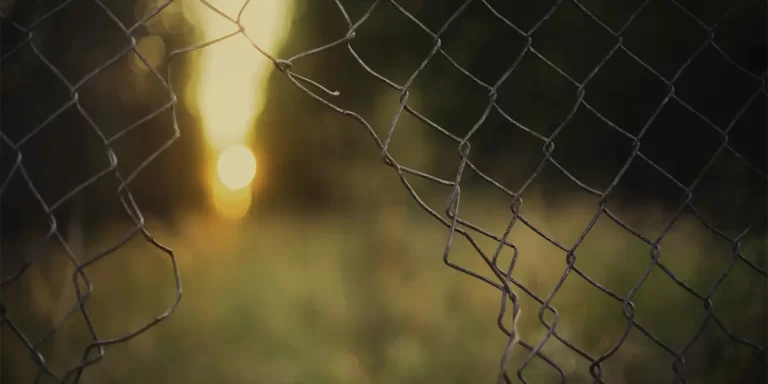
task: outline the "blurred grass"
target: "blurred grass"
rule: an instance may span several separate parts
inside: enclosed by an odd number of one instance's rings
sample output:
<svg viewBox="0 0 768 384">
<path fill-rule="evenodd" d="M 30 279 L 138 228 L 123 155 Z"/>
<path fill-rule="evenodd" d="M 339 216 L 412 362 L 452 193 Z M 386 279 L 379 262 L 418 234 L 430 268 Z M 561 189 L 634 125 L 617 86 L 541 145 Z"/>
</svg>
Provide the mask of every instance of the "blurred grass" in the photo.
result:
<svg viewBox="0 0 768 384">
<path fill-rule="evenodd" d="M 506 340 L 495 324 L 501 294 L 487 285 L 448 268 L 440 259 L 448 231 L 413 205 L 395 197 L 392 202 L 332 215 L 295 215 L 255 212 L 250 220 L 239 225 L 202 214 L 186 214 L 174 228 L 154 228 L 149 217 L 149 232 L 178 253 L 185 297 L 173 316 L 130 342 L 107 348 L 104 360 L 85 371 L 85 383 L 183 382 L 270 383 L 448 383 L 493 382 Z M 87 270 L 96 290 L 87 304 L 100 337 L 115 337 L 141 325 L 170 305 L 174 290 L 169 261 L 138 237 L 123 248 Z M 621 338 L 627 323 L 619 303 L 571 272 L 551 303 L 559 311 L 558 333 L 594 357 L 605 353 Z M 650 263 L 649 247 L 603 216 L 576 252 L 576 266 L 594 280 L 624 297 Z M 52 316 L 60 316 L 75 299 L 61 251 L 30 269 L 22 281 L 2 291 L 3 301 L 32 340 L 51 327 Z M 680 350 L 693 337 L 705 313 L 703 305 L 656 267 L 634 298 L 636 320 L 673 349 Z M 663 243 L 661 260 L 685 283 L 704 295 L 730 262 L 729 244 L 716 239 L 691 217 L 683 217 Z M 766 279 L 739 261 L 712 298 L 716 314 L 734 334 L 762 345 L 766 337 Z M 750 381 L 764 372 L 751 349 L 733 342 L 711 321 L 686 356 L 686 372 L 691 382 L 712 383 L 740 377 Z M 603 364 L 605 381 L 613 383 L 640 383 L 671 379 L 673 358 L 634 328 L 617 353 Z M 565 269 L 565 254 L 519 223 L 508 238 L 520 248 L 514 277 L 541 297 L 547 296 Z M 576 238 L 594 212 L 588 203 L 575 201 L 553 207 L 534 202 L 522 213 L 556 239 Z M 82 318 L 76 313 L 43 349 L 54 368 L 75 363 L 87 341 Z M 4 326 L 2 330 L 3 382 L 26 382 L 34 372 L 28 355 Z M 483 227 L 500 234 L 507 223 L 506 201 L 478 193 L 482 198 L 467 202 L 462 214 L 485 218 Z M 568 382 L 591 382 L 587 361 L 551 337 L 542 350 L 568 372 Z M 520 324 L 522 339 L 535 346 L 547 333 L 537 317 L 539 304 L 521 291 L 522 318 Z M 452 261 L 490 277 L 487 267 L 467 242 L 457 237 L 451 255 Z M 529 382 L 557 382 L 557 372 L 537 358 L 523 371 Z M 745 240 L 742 250 L 746 258 L 765 253 L 765 236 Z M 512 375 L 528 353 L 518 346 L 508 362 Z M 659 216 L 649 209 L 634 213 L 651 225 L 659 225 Z M 477 239 L 489 256 L 495 249 L 494 241 Z M 113 244 L 117 233 L 104 234 L 101 246 Z M 499 263 L 508 262 L 512 252 L 503 251 Z"/>
</svg>

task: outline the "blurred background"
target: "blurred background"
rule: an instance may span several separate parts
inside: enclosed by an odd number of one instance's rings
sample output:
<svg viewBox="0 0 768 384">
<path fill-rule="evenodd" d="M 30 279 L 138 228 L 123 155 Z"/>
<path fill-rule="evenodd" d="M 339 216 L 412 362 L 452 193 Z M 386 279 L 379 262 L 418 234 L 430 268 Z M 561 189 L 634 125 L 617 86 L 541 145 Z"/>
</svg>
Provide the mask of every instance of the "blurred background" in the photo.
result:
<svg viewBox="0 0 768 384">
<path fill-rule="evenodd" d="M 2 303 L 13 322 L 33 345 L 55 330 L 38 348 L 51 370 L 59 376 L 78 363 L 92 339 L 79 309 L 65 317 L 77 301 L 69 252 L 83 262 L 117 246 L 136 226 L 123 207 L 104 141 L 113 149 L 119 170 L 154 239 L 175 251 L 185 296 L 171 316 L 128 342 L 106 346 L 104 358 L 84 371 L 82 383 L 442 383 L 495 382 L 507 338 L 496 325 L 501 296 L 492 286 L 446 266 L 442 257 L 450 231 L 415 202 L 362 124 L 323 105 L 296 86 L 262 52 L 284 60 L 344 38 L 350 29 L 340 4 L 353 24 L 365 16 L 349 45 L 368 68 L 402 87 L 431 53 L 436 32 L 458 13 L 441 36 L 441 48 L 411 82 L 407 104 L 425 120 L 403 111 L 392 134 L 388 152 L 402 166 L 453 182 L 460 166 L 459 142 L 485 114 L 491 87 L 500 80 L 525 48 L 529 30 L 532 46 L 498 88 L 497 104 L 470 137 L 469 166 L 462 173 L 459 217 L 499 237 L 511 220 L 512 193 L 522 192 L 521 216 L 507 238 L 519 250 L 512 278 L 558 310 L 557 334 L 594 360 L 622 344 L 602 365 L 605 383 L 647 383 L 673 380 L 675 357 L 657 343 L 683 355 L 688 382 L 766 382 L 767 295 L 766 258 L 766 67 L 766 3 L 756 0 L 732 2 L 591 0 L 554 2 L 471 1 L 439 0 L 382 1 L 368 14 L 375 1 L 252 0 L 239 17 L 246 33 L 218 40 L 233 33 L 244 0 L 209 1 L 221 14 L 197 0 L 176 0 L 144 22 L 164 2 L 153 0 L 2 1 L 0 147 L 2 281 L 33 260 L 21 276 L 2 287 Z M 139 235 L 84 269 L 94 289 L 86 305 L 98 337 L 106 340 L 128 334 L 167 310 L 176 298 L 173 265 L 166 254 Z M 291 71 L 339 94 L 335 97 L 304 81 L 297 81 L 335 106 L 362 116 L 383 142 L 400 105 L 400 92 L 366 71 L 345 43 L 293 60 Z M 3 322 L 1 382 L 33 382 L 37 368 L 23 341 Z M 551 336 L 541 350 L 575 383 L 592 382 L 588 359 Z M 631 231 L 660 244 L 660 261 L 633 295 L 635 318 L 658 342 L 633 328 L 626 338 L 622 304 L 580 275 L 625 298 L 651 265 L 651 246 Z M 521 299 L 520 338 L 537 346 L 548 335 L 534 297 L 513 286 Z M 452 188 L 410 174 L 405 177 L 422 201 L 443 217 Z M 498 282 L 474 246 L 458 234 L 452 242 L 450 261 Z M 627 229 L 603 213 L 575 251 L 578 274 L 571 271 L 555 292 L 567 265 L 565 249 L 573 247 L 599 209 L 601 198 L 571 180 L 601 192 L 612 186 L 606 207 Z M 537 357 L 522 371 L 529 383 L 559 382 L 558 371 Z M 488 258 L 499 242 L 465 227 Z M 530 351 L 516 346 L 507 364 L 512 379 Z M 545 159 L 545 139 L 556 133 L 552 158 L 567 174 Z M 50 218 L 40 201 L 49 206 L 66 249 L 50 233 Z M 505 271 L 514 253 L 506 246 L 498 258 Z M 638 135 L 641 154 L 624 170 Z M 126 28 L 146 62 L 128 49 Z M 679 211 L 693 183 L 692 209 Z M 572 113 L 584 80 L 584 104 Z M 179 99 L 171 110 L 166 81 Z M 77 87 L 79 111 L 65 82 Z M 15 166 L 20 151 L 27 181 Z M 710 298 L 715 319 L 698 296 Z M 620 30 L 623 47 L 605 59 L 617 43 Z M 676 97 L 665 102 L 672 78 Z M 713 25 L 715 45 L 704 45 Z M 104 174 L 73 194 L 68 194 L 98 174 Z"/>
</svg>

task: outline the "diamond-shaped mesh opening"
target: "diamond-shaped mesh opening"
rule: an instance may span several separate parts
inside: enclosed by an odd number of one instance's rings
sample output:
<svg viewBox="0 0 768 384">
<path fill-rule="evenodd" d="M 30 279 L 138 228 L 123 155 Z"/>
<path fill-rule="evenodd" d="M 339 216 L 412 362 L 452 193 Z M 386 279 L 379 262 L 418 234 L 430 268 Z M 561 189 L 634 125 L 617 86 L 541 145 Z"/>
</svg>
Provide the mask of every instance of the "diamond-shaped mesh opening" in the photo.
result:
<svg viewBox="0 0 768 384">
<path fill-rule="evenodd" d="M 141 56 L 131 51 L 91 78 L 78 89 L 80 104 L 96 125 L 100 127 L 105 137 L 111 139 L 132 126 L 139 121 L 136 116 L 144 118 L 169 109 L 171 99 L 166 89 L 166 85 L 155 75 L 161 75 L 158 71 L 168 52 L 162 38 L 150 35 L 138 40 L 137 49 Z M 151 67 L 146 66 L 141 57 L 148 61 Z M 121 107 L 127 104 L 130 108 Z"/>
<path fill-rule="evenodd" d="M 727 59 L 753 75 L 759 76 L 765 73 L 768 66 L 768 60 L 763 53 L 768 49 L 768 37 L 764 32 L 764 21 L 762 17 L 768 10 L 765 2 L 752 0 L 736 2 L 733 7 L 724 17 L 717 26 L 714 42 L 718 48 L 723 51 Z M 745 40 L 749 44 L 744 44 Z"/>
<path fill-rule="evenodd" d="M 710 45 L 702 51 L 686 69 L 676 84 L 676 96 L 715 124 L 723 129 L 737 117 L 737 113 L 745 106 L 749 104 L 751 98 L 760 87 L 760 83 L 755 81 L 751 76 L 740 71 L 738 67 L 729 63 L 727 58 Z M 701 87 L 706 80 L 707 86 Z"/>
<path fill-rule="evenodd" d="M 542 149 L 545 143 L 543 139 L 512 123 L 500 112 L 495 107 L 471 139 L 473 149 L 468 158 L 474 166 L 487 177 L 509 190 L 516 192 L 527 182 L 531 175 L 535 173 L 544 156 Z M 515 167 L 510 167 L 513 163 Z"/>
<path fill-rule="evenodd" d="M 401 86 L 405 83 L 410 76 L 421 64 L 429 54 L 434 42 L 433 38 L 416 23 L 396 8 L 387 4 L 379 4 L 367 20 L 355 30 L 355 39 L 350 42 L 357 55 L 367 64 L 370 69 Z M 382 43 L 394 39 L 402 41 L 402 45 L 394 46 Z M 398 28 L 381 28 L 387 25 L 396 25 Z M 339 38 L 343 36 L 340 32 Z"/>
<path fill-rule="evenodd" d="M 728 133 L 728 152 L 741 158 L 742 162 L 746 164 L 764 177 L 768 169 L 768 153 L 761 150 L 760 143 L 765 143 L 768 139 L 768 130 L 763 129 L 768 123 L 768 116 L 764 113 L 765 107 L 768 101 L 764 92 L 760 92 L 752 99 L 751 104 L 746 107 L 736 121 L 729 123 L 732 125 Z M 754 179 L 756 184 L 760 179 Z"/>
<path fill-rule="evenodd" d="M 705 41 L 706 37 L 705 30 L 682 10 L 670 2 L 656 2 L 652 1 L 645 5 L 626 30 L 623 36 L 625 41 L 624 45 L 637 57 L 667 79 L 671 79 L 683 65 Z"/>
<path fill-rule="evenodd" d="M 513 25 L 524 33 L 529 33 L 538 24 L 551 13 L 553 9 L 559 2 L 554 0 L 531 2 L 522 3 L 510 2 L 502 0 L 489 0 L 484 2 L 490 8 L 504 20 Z"/>
<path fill-rule="evenodd" d="M 648 159 L 659 167 L 672 178 L 686 187 L 692 183 L 719 148 L 721 140 L 719 133 L 710 125 L 684 104 L 673 100 L 666 104 L 664 108 L 653 121 L 640 141 L 640 152 Z M 669 156 L 673 149 L 685 144 L 693 136 L 697 137 L 697 145 L 676 156 Z"/>
<path fill-rule="evenodd" d="M 14 144 L 32 135 L 45 124 L 51 117 L 63 112 L 64 108 L 72 108 L 70 90 L 62 81 L 34 52 L 27 43 L 4 60 L 0 74 L 3 85 L 1 93 L 3 101 L 0 111 L 0 123 L 3 127 L 3 134 Z M 39 96 L 43 92 L 48 95 L 44 99 Z"/>
<path fill-rule="evenodd" d="M 50 206 L 54 204 L 61 199 L 66 198 L 67 194 L 95 178 L 100 178 L 112 169 L 113 165 L 110 158 L 103 148 L 103 141 L 75 109 L 70 108 L 25 142 L 21 150 L 24 156 L 25 167 L 29 173 L 32 183 L 40 190 L 43 201 Z M 52 170 L 58 177 L 42 177 Z M 46 164 L 49 159 L 52 163 Z"/>
<path fill-rule="evenodd" d="M 618 33 L 627 25 L 632 22 L 634 16 L 646 6 L 644 0 L 635 0 L 619 2 L 615 2 L 608 0 L 582 0 L 577 3 L 589 14 L 612 31 Z"/>
<path fill-rule="evenodd" d="M 516 58 L 526 47 L 526 38 L 515 31 L 513 27 L 493 15 L 491 11 L 480 2 L 472 2 L 466 8 L 452 23 L 441 36 L 443 50 L 450 58 L 480 81 L 489 86 L 494 86 L 514 63 Z"/>
<path fill-rule="evenodd" d="M 577 99 L 576 92 L 578 87 L 570 82 L 554 68 L 544 63 L 542 59 L 532 53 L 526 53 L 522 58 L 516 69 L 512 72 L 498 89 L 499 94 L 497 102 L 498 107 L 511 119 L 544 137 L 549 137 L 572 110 Z M 525 92 L 518 92 L 519 89 L 525 89 Z"/>
<path fill-rule="evenodd" d="M 668 88 L 664 81 L 646 67 L 640 63 L 624 49 L 619 49 L 608 60 L 593 77 L 586 88 L 585 100 L 589 108 L 608 121 L 618 129 L 630 135 L 637 136 L 667 95 Z"/>
<path fill-rule="evenodd" d="M 573 118 L 557 137 L 554 141 L 555 145 L 553 159 L 573 177 L 589 187 L 598 191 L 603 191 L 607 189 L 621 170 L 622 163 L 631 156 L 633 140 L 607 124 L 594 113 L 585 108 L 581 108 L 575 114 Z M 593 153 L 593 155 L 585 158 L 583 153 Z"/>
<path fill-rule="evenodd" d="M 445 57 L 436 55 L 429 62 L 424 69 L 415 80 L 409 91 L 414 97 L 413 109 L 426 118 L 441 126 L 447 131 L 457 137 L 464 138 L 472 129 L 488 108 L 490 101 L 490 91 L 467 76 L 454 66 Z M 451 120 L 443 118 L 446 111 L 453 110 L 462 107 L 466 112 Z M 442 100 L 431 96 L 435 91 L 444 96 Z M 459 99 L 453 95 L 462 95 Z M 393 135 L 397 135 L 397 126 Z M 425 96 L 429 94 L 429 99 Z"/>
<path fill-rule="evenodd" d="M 554 65 L 559 68 L 572 79 L 579 83 L 583 82 L 587 77 L 603 60 L 617 43 L 616 38 L 603 28 L 572 2 L 564 2 L 558 5 L 554 13 L 533 34 L 533 48 Z"/>
<path fill-rule="evenodd" d="M 130 40 L 115 23 L 97 2 L 87 1 L 72 1 L 34 27 L 37 32 L 31 41 L 52 66 L 57 69 L 70 84 L 74 85 L 81 81 L 91 72 L 109 63 L 114 58 L 125 51 L 130 45 Z M 101 32 L 97 35 L 86 33 L 80 28 L 72 28 L 72 23 L 90 23 L 91 27 Z M 99 15 L 93 19 L 87 15 Z"/>
</svg>

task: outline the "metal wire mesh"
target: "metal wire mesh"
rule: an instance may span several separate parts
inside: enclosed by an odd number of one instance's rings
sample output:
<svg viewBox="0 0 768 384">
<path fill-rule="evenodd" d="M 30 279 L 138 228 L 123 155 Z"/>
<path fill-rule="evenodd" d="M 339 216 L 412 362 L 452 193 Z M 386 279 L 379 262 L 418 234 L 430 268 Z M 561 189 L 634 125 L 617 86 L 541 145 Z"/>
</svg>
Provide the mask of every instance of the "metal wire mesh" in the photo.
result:
<svg viewBox="0 0 768 384">
<path fill-rule="evenodd" d="M 720 24 L 736 6 L 737 1 L 714 23 L 706 23 L 678 1 L 668 0 L 697 24 L 707 36 L 696 51 L 670 76 L 665 77 L 623 45 L 622 35 L 651 1 L 647 0 L 638 5 L 620 28 L 610 28 L 579 0 L 559 0 L 526 31 L 504 17 L 487 0 L 466 0 L 436 32 L 429 29 L 396 0 L 375 0 L 359 20 L 352 20 L 342 0 L 334 0 L 347 25 L 347 33 L 337 40 L 295 55 L 288 59 L 280 59 L 262 49 L 249 35 L 240 18 L 251 1 L 246 1 L 237 16 L 229 16 L 205 0 L 199 0 L 206 8 L 232 23 L 236 31 L 213 40 L 171 53 L 171 58 L 242 34 L 297 87 L 326 107 L 355 121 L 367 131 L 381 152 L 382 161 L 396 172 L 403 185 L 420 207 L 450 230 L 442 260 L 449 267 L 480 280 L 501 292 L 497 326 L 509 338 L 499 360 L 498 382 L 512 382 L 513 375 L 526 382 L 526 368 L 536 359 L 541 359 L 560 375 L 560 382 L 566 382 L 566 371 L 541 350 L 554 338 L 582 358 L 595 382 L 604 383 L 603 363 L 620 349 L 632 331 L 640 332 L 675 360 L 671 368 L 676 382 L 686 382 L 685 354 L 700 337 L 709 323 L 714 323 L 736 343 L 750 347 L 762 361 L 765 357 L 765 345 L 760 341 L 743 339 L 727 328 L 717 315 L 711 297 L 737 264 L 744 263 L 764 279 L 768 271 L 742 255 L 742 239 L 754 230 L 751 224 L 738 236 L 730 236 L 709 222 L 691 201 L 695 190 L 719 154 L 728 153 L 737 157 L 766 181 L 766 174 L 729 145 L 728 134 L 748 108 L 762 95 L 766 95 L 766 73 L 753 73 L 736 62 L 717 44 L 714 37 Z M 155 241 L 145 229 L 141 213 L 131 197 L 128 186 L 134 176 L 177 138 L 180 131 L 174 118 L 175 136 L 131 174 L 123 178 L 116 169 L 117 157 L 109 146 L 124 133 L 164 110 L 175 110 L 176 97 L 169 83 L 170 72 L 164 77 L 152 69 L 154 75 L 168 91 L 169 103 L 111 137 L 105 137 L 78 102 L 78 88 L 122 56 L 133 52 L 152 68 L 136 49 L 132 33 L 172 2 L 167 1 L 136 24 L 126 27 L 101 2 L 95 1 L 131 40 L 131 44 L 118 55 L 72 85 L 35 48 L 31 41 L 35 26 L 44 19 L 66 7 L 72 0 L 65 2 L 28 26 L 14 25 L 29 36 L 25 41 L 71 91 L 71 100 L 23 139 L 13 142 L 4 135 L 0 136 L 18 156 L 11 176 L 23 178 L 48 215 L 51 230 L 41 241 L 58 241 L 76 267 L 74 278 L 78 297 L 69 314 L 80 311 L 88 323 L 93 342 L 86 350 L 80 363 L 57 381 L 77 380 L 84 369 L 104 356 L 104 346 L 129 340 L 161 321 L 172 312 L 181 296 L 181 286 L 173 252 Z M 120 338 L 108 340 L 98 339 L 94 325 L 89 320 L 85 303 L 92 289 L 84 269 L 124 243 L 86 261 L 78 261 L 58 232 L 53 211 L 95 180 L 111 173 L 121 182 L 117 194 L 136 226 L 131 236 L 141 233 L 152 244 L 166 252 L 173 259 L 178 299 L 167 311 L 142 327 Z M 61 112 L 74 106 L 102 138 L 112 165 L 54 203 L 42 200 L 26 173 L 22 156 L 23 143 L 42 129 Z M 400 104 L 384 136 L 379 136 L 365 119 L 353 111 L 342 109 L 329 100 L 336 93 L 294 71 L 295 66 L 305 57 L 343 46 L 368 74 L 400 93 Z M 576 87 L 576 98 L 568 114 L 550 135 L 544 136 L 514 120 L 496 102 L 499 88 L 525 57 L 533 55 L 539 59 Z M 599 110 L 585 101 L 587 85 L 617 52 L 624 52 L 667 86 L 665 97 L 634 135 L 603 116 Z M 581 109 L 588 110 L 632 142 L 632 152 L 608 187 L 603 190 L 594 189 L 570 174 L 567 165 L 554 161 L 555 139 Z M 525 39 L 525 47 L 495 84 L 486 84 L 460 65 L 441 48 L 441 37 L 473 2 L 489 10 L 488 15 L 504 23 L 509 33 Z M 642 140 L 650 126 L 671 100 L 683 106 L 720 135 L 719 146 L 692 182 L 683 184 L 640 151 Z M 439 56 L 445 58 L 468 79 L 488 91 L 488 101 L 484 112 L 462 138 L 455 135 L 408 106 L 409 90 L 431 60 Z M 433 40 L 433 46 L 425 58 L 404 84 L 398 84 L 374 71 L 352 48 L 357 29 L 381 8 L 392 6 Z M 595 357 L 557 332 L 559 313 L 552 303 L 567 279 L 582 279 L 622 305 L 626 326 L 622 337 L 604 354 Z M 492 111 L 498 112 L 515 128 L 523 131 L 539 140 L 544 157 L 522 187 L 513 192 L 482 172 L 469 160 L 470 140 Z M 554 167 L 584 191 L 600 198 L 591 219 L 573 244 L 562 244 L 532 223 L 523 212 L 523 196 L 545 167 Z M 649 247 L 650 261 L 630 292 L 624 296 L 602 285 L 576 266 L 576 251 L 601 216 L 608 218 Z M 753 80 L 754 90 L 745 104 L 725 125 L 715 123 L 675 93 L 675 84 L 692 62 L 707 48 L 713 48 L 736 69 Z M 661 242 L 685 212 L 692 213 L 715 235 L 732 244 L 730 263 L 706 294 L 700 294 L 675 275 L 661 260 Z M 583 80 L 578 81 L 557 66 L 534 47 L 533 35 L 565 3 L 572 4 L 613 39 L 614 44 Z M 659 235 L 651 238 L 633 228 L 608 208 L 608 200 L 630 166 L 643 161 L 678 187 L 685 198 Z M 636 320 L 633 299 L 654 269 L 659 269 L 704 306 L 706 314 L 690 341 L 681 350 L 671 347 Z M 457 144 L 460 162 L 453 179 L 447 180 L 403 166 L 390 154 L 389 147 L 403 112 L 417 118 Z M 517 247 L 507 239 L 515 224 L 527 227 L 563 252 L 565 260 L 561 277 L 546 296 L 538 295 L 511 276 L 519 253 Z M 510 218 L 504 234 L 496 235 L 462 218 L 459 211 L 461 196 L 460 182 L 469 173 L 474 173 L 511 198 Z M 517 324 L 521 315 L 520 296 L 525 294 L 539 303 L 538 319 L 548 332 L 542 339 L 528 340 L 519 334 Z M 469 241 L 495 278 L 490 278 L 453 262 L 451 258 L 452 246 L 457 235 Z M 407 175 L 452 188 L 444 214 L 425 203 L 407 179 Z M 52 375 L 38 349 L 45 339 L 35 342 L 27 340 L 3 307 L 3 319 L 25 343 L 39 367 L 39 375 Z M 499 244 L 493 254 L 486 254 L 477 243 L 476 236 L 491 238 Z M 527 356 L 519 367 L 507 366 L 514 348 L 525 348 Z M 499 255 L 506 246 L 514 252 L 509 265 L 500 265 Z M 1 282 L 8 285 L 24 272 L 23 268 Z M 78 278 L 88 286 L 84 293 L 78 286 Z M 506 326 L 503 320 L 511 317 L 512 326 Z"/>
<path fill-rule="evenodd" d="M 32 41 L 37 25 L 69 6 L 73 0 L 63 2 L 26 26 L 19 25 L 4 14 L 1 22 L 9 24 L 26 36 L 21 43 L 11 48 L 0 59 L 1 64 L 24 47 L 29 47 L 34 53 L 68 90 L 72 98 L 21 139 L 14 141 L 5 134 L 7 127 L 0 131 L 0 137 L 4 143 L 3 151 L 12 151 L 15 155 L 15 161 L 8 175 L 0 187 L 0 198 L 13 178 L 21 178 L 46 214 L 49 225 L 48 232 L 39 240 L 38 247 L 29 250 L 20 268 L 10 273 L 4 271 L 0 288 L 16 282 L 40 256 L 43 246 L 50 242 L 57 243 L 65 253 L 75 268 L 72 279 L 77 298 L 63 318 L 57 320 L 52 328 L 38 340 L 30 340 L 23 331 L 23 325 L 14 320 L 4 304 L 0 304 L 3 326 L 8 326 L 23 343 L 31 354 L 31 358 L 38 367 L 35 382 L 45 379 L 52 379 L 57 382 L 70 383 L 79 382 L 85 368 L 99 361 L 104 355 L 104 347 L 130 340 L 164 320 L 174 311 L 182 296 L 181 282 L 174 252 L 153 238 L 146 228 L 144 218 L 129 189 L 129 185 L 136 175 L 179 137 L 179 130 L 174 118 L 174 136 L 126 177 L 117 170 L 118 158 L 112 146 L 120 137 L 163 111 L 175 108 L 176 98 L 171 87 L 138 50 L 132 33 L 163 9 L 171 1 L 156 9 L 134 25 L 126 26 L 100 1 L 93 2 L 103 10 L 103 14 L 114 22 L 130 40 L 130 44 L 122 48 L 118 54 L 87 73 L 84 77 L 74 82 L 69 81 L 41 52 Z M 141 236 L 151 245 L 166 254 L 171 259 L 176 287 L 175 301 L 165 312 L 158 315 L 141 326 L 116 338 L 100 338 L 88 310 L 87 301 L 95 289 L 87 274 L 87 268 L 97 262 L 108 257 L 136 236 Z M 54 201 L 46 201 L 27 172 L 23 155 L 26 143 L 41 132 L 57 117 L 72 108 L 76 109 L 102 141 L 110 165 Z M 79 101 L 78 90 L 100 73 L 128 54 L 134 54 L 151 70 L 153 75 L 167 89 L 169 102 L 111 136 L 106 136 Z M 86 188 L 104 177 L 115 177 L 119 183 L 116 194 L 134 227 L 123 239 L 109 248 L 84 260 L 80 260 L 71 249 L 60 232 L 55 215 L 57 209 L 80 193 Z M 82 314 L 92 340 L 83 352 L 81 362 L 67 371 L 62 375 L 58 375 L 51 370 L 40 350 L 67 320 L 78 313 Z"/>
</svg>

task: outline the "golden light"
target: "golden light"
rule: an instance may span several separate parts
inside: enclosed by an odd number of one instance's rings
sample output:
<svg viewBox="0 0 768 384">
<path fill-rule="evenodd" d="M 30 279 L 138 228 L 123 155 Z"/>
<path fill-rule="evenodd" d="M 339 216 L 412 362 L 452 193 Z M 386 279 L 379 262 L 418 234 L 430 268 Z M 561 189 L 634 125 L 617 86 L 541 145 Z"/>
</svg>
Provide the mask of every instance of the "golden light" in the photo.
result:
<svg viewBox="0 0 768 384">
<path fill-rule="evenodd" d="M 196 110 L 208 145 L 205 151 L 209 165 L 206 176 L 210 184 L 212 200 L 217 211 L 225 217 L 235 218 L 244 216 L 251 204 L 254 175 L 256 171 L 256 160 L 252 152 L 244 145 L 251 141 L 256 122 L 265 103 L 266 80 L 274 69 L 274 64 L 254 48 L 249 38 L 261 48 L 276 56 L 289 30 L 294 4 L 294 0 L 251 0 L 242 13 L 241 21 L 246 35 L 240 34 L 196 51 L 193 76 L 194 86 L 188 88 L 189 94 L 184 97 L 192 109 Z M 197 1 L 182 1 L 183 11 L 199 29 L 202 41 L 211 41 L 237 31 L 238 26 Z M 246 0 L 209 0 L 209 4 L 236 20 Z"/>
<path fill-rule="evenodd" d="M 219 155 L 219 159 L 217 163 L 217 174 L 222 183 L 231 190 L 239 190 L 249 186 L 255 175 L 257 165 L 256 160 L 250 150 L 243 145 L 239 144 L 228 147 Z"/>
<path fill-rule="evenodd" d="M 231 189 L 220 182 L 213 182 L 213 202 L 218 214 L 227 219 L 234 220 L 238 220 L 244 217 L 248 212 L 252 203 L 252 191 L 250 187 L 247 187 L 236 190 Z"/>
</svg>

